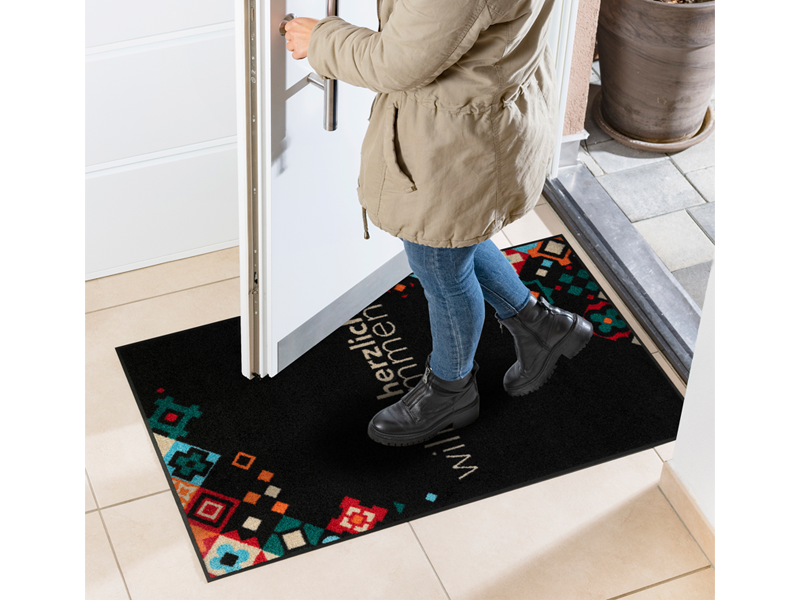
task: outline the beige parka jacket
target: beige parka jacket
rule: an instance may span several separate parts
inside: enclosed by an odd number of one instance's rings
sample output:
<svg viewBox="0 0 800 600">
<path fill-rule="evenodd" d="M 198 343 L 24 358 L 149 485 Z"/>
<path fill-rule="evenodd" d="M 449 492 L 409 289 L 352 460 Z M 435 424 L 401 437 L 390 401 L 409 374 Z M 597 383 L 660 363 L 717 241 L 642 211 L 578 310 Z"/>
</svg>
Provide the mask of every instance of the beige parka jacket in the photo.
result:
<svg viewBox="0 0 800 600">
<path fill-rule="evenodd" d="M 310 66 L 321 76 L 376 91 L 362 148 L 357 191 L 363 210 L 377 227 L 408 241 L 434 247 L 463 247 L 480 243 L 531 210 L 541 194 L 556 138 L 557 111 L 553 64 L 547 37 L 554 0 L 378 0 L 379 32 L 353 25 L 336 16 L 322 18 L 312 29 L 307 56 Z"/>
</svg>

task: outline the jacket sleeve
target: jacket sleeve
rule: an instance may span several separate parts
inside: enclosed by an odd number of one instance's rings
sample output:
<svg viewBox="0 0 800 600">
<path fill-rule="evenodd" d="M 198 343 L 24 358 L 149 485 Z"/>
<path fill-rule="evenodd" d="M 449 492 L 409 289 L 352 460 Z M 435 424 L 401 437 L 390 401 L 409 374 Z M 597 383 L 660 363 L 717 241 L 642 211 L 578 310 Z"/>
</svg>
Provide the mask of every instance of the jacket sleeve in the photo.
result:
<svg viewBox="0 0 800 600">
<path fill-rule="evenodd" d="M 493 17 L 487 0 L 398 0 L 389 18 L 380 32 L 350 24 L 339 17 L 324 17 L 312 28 L 307 56 L 310 66 L 320 75 L 326 78 L 341 80 L 352 85 L 384 93 L 411 90 L 428 84 L 454 63 L 473 46 L 480 33 L 492 24 Z"/>
</svg>

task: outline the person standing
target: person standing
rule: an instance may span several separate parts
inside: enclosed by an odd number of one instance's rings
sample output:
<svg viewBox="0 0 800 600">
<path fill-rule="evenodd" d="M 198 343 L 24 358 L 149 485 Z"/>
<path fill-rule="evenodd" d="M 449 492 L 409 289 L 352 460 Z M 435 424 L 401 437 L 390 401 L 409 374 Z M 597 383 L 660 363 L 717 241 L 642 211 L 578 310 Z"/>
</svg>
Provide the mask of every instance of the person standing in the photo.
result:
<svg viewBox="0 0 800 600">
<path fill-rule="evenodd" d="M 461 428 L 478 418 L 480 402 L 474 357 L 484 322 L 486 301 L 495 309 L 495 319 L 513 335 L 517 359 L 504 375 L 504 389 L 512 396 L 527 395 L 544 384 L 561 356 L 574 357 L 592 339 L 591 323 L 532 295 L 490 237 L 531 210 L 540 196 L 556 138 L 557 111 L 552 57 L 546 40 L 555 0 L 377 0 L 379 31 L 351 24 L 336 15 L 319 19 L 297 17 L 285 24 L 286 48 L 296 60 L 304 59 L 321 76 L 376 91 L 362 148 L 357 190 L 367 238 L 369 222 L 402 240 L 411 268 L 420 281 L 429 306 L 432 346 L 421 381 L 398 401 L 375 414 L 368 426 L 368 436 L 383 445 L 404 446 L 424 442 L 448 427 Z"/>
</svg>

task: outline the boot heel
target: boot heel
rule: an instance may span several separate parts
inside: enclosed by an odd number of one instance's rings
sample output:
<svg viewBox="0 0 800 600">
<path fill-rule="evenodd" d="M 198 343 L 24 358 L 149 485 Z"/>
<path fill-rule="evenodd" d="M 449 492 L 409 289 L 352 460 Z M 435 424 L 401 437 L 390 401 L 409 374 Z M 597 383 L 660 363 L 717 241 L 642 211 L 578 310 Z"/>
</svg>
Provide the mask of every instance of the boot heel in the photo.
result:
<svg viewBox="0 0 800 600">
<path fill-rule="evenodd" d="M 561 351 L 562 355 L 569 359 L 573 358 L 584 349 L 590 340 L 593 334 L 593 326 L 584 318 L 578 316 L 578 320 L 573 330 L 568 336 Z"/>
<path fill-rule="evenodd" d="M 469 406 L 454 414 L 452 424 L 453 429 L 461 428 L 470 424 L 478 418 L 479 414 L 479 399 L 476 399 L 473 406 Z"/>
</svg>

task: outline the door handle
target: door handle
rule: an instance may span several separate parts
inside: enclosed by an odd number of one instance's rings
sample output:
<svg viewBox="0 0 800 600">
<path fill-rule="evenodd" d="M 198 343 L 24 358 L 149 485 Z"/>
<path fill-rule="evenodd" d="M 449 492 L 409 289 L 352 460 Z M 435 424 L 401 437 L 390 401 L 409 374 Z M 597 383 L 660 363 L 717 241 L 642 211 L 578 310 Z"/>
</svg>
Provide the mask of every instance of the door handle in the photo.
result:
<svg viewBox="0 0 800 600">
<path fill-rule="evenodd" d="M 327 131 L 333 131 L 337 129 L 338 123 L 338 80 L 323 78 L 316 73 L 310 73 L 306 78 L 308 82 L 323 90 L 323 128 Z M 338 16 L 338 0 L 326 0 L 327 10 L 327 16 Z M 279 28 L 280 35 L 285 36 L 285 25 L 296 16 L 292 13 L 288 13 L 281 22 Z"/>
</svg>

